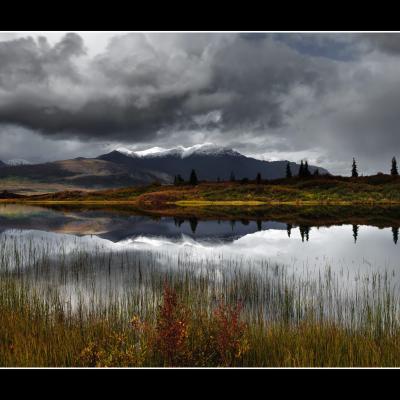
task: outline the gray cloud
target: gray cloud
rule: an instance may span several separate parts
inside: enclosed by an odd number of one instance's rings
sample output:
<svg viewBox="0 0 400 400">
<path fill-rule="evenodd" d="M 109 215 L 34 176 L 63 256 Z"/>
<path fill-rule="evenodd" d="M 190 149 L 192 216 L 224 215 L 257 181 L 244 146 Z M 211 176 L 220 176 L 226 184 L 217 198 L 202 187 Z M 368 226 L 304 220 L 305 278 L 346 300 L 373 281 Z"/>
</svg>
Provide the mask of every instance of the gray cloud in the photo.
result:
<svg viewBox="0 0 400 400">
<path fill-rule="evenodd" d="M 384 167 L 384 162 L 400 145 L 397 129 L 400 112 L 400 87 L 397 70 L 400 66 L 398 34 L 296 34 L 138 33 L 114 35 L 105 50 L 94 56 L 89 56 L 82 37 L 70 32 L 53 45 L 45 37 L 4 40 L 0 42 L 0 141 L 3 126 L 7 126 L 7 133 L 13 125 L 33 134 L 37 144 L 39 135 L 43 135 L 43 148 L 53 148 L 53 143 L 89 143 L 81 148 L 92 155 L 88 148 L 95 142 L 99 148 L 106 142 L 139 145 L 189 145 L 201 140 L 231 145 L 245 152 L 267 158 L 288 158 L 296 161 L 305 156 L 340 172 L 347 172 L 347 160 L 354 155 L 373 172 Z"/>
<path fill-rule="evenodd" d="M 400 54 L 400 33 L 376 33 L 360 34 L 360 39 L 365 41 L 367 45 L 369 50 L 377 50 L 391 54 Z"/>
</svg>

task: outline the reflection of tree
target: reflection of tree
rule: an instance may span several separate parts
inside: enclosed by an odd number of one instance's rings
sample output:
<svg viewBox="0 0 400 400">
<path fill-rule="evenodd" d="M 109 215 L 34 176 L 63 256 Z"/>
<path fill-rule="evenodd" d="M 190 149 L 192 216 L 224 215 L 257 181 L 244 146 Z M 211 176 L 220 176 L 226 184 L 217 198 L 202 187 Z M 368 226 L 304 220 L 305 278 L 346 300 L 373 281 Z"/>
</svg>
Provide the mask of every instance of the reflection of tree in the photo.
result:
<svg viewBox="0 0 400 400">
<path fill-rule="evenodd" d="M 236 221 L 235 220 L 231 220 L 230 223 L 232 232 L 234 229 Z"/>
<path fill-rule="evenodd" d="M 359 226 L 357 225 L 353 225 L 353 231 L 354 243 L 358 242 L 357 241 L 358 235 Z"/>
<path fill-rule="evenodd" d="M 291 235 L 292 224 L 287 224 L 287 232 L 289 239 Z"/>
<path fill-rule="evenodd" d="M 249 220 L 243 219 L 241 221 L 242 225 L 246 225 L 245 226 L 249 225 Z"/>
<path fill-rule="evenodd" d="M 257 230 L 260 231 L 262 230 L 262 221 L 258 219 L 257 220 Z"/>
<path fill-rule="evenodd" d="M 398 241 L 399 230 L 399 227 L 392 227 L 393 241 L 396 245 Z"/>
<path fill-rule="evenodd" d="M 197 218 L 190 218 L 189 221 L 191 229 L 193 234 L 196 232 L 196 227 L 197 229 L 198 222 Z"/>
<path fill-rule="evenodd" d="M 180 227 L 184 221 L 184 219 L 174 217 L 174 222 L 175 226 Z"/>
<path fill-rule="evenodd" d="M 307 242 L 308 240 L 309 242 L 309 238 L 310 226 L 306 225 L 299 225 L 300 234 L 302 239 L 302 241 L 303 243 L 305 238 Z"/>
</svg>

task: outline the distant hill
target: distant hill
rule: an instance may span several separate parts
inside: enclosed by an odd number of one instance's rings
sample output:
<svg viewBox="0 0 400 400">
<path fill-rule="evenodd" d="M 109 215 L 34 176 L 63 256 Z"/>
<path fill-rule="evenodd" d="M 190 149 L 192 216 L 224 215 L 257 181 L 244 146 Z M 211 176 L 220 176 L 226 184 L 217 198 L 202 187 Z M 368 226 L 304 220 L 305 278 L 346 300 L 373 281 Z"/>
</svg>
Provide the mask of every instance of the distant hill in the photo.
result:
<svg viewBox="0 0 400 400">
<path fill-rule="evenodd" d="M 179 174 L 185 179 L 188 179 L 191 169 L 195 169 L 199 180 L 217 180 L 218 176 L 221 180 L 229 180 L 232 171 L 237 179 L 245 178 L 254 179 L 258 173 L 261 173 L 263 179 L 273 179 L 285 177 L 287 161 L 265 161 L 245 156 L 231 148 L 215 146 L 211 144 L 206 144 L 185 148 L 181 146 L 171 149 L 163 149 L 158 147 L 144 151 L 134 152 L 127 149 L 118 149 L 109 153 L 99 156 L 98 159 L 105 160 L 125 167 L 130 170 L 141 169 L 146 169 L 158 171 L 162 171 L 172 176 Z M 327 170 L 323 168 L 313 166 L 308 166 L 312 174 L 318 168 L 321 174 L 328 174 Z M 296 163 L 290 162 L 291 169 L 293 176 L 297 174 L 300 166 Z"/>
<path fill-rule="evenodd" d="M 147 184 L 155 181 L 164 182 L 170 181 L 171 177 L 164 173 L 155 171 L 147 171 L 135 169 L 128 169 L 121 165 L 105 160 L 85 158 L 77 158 L 77 159 L 58 161 L 40 164 L 28 165 L 25 164 L 12 166 L 3 165 L 0 169 L 0 179 L 8 178 L 30 180 L 40 182 L 63 184 L 70 186 L 83 187 L 93 189 L 121 187 L 139 184 Z"/>
</svg>

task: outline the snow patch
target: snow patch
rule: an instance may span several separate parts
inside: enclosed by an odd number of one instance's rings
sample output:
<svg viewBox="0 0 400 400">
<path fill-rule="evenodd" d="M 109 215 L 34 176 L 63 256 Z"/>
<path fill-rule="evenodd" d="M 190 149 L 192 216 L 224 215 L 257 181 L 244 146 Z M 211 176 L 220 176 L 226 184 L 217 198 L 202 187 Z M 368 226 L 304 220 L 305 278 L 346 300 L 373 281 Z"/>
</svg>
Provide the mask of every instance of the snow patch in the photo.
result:
<svg viewBox="0 0 400 400">
<path fill-rule="evenodd" d="M 179 157 L 184 158 L 188 157 L 194 154 L 215 155 L 231 154 L 232 155 L 239 155 L 239 153 L 229 148 L 218 146 L 212 143 L 206 143 L 202 144 L 197 144 L 189 147 L 179 146 L 173 148 L 153 147 L 145 150 L 137 151 L 122 147 L 115 150 L 121 153 L 133 157 L 156 157 L 175 156 Z"/>
<path fill-rule="evenodd" d="M 28 165 L 32 165 L 32 163 L 26 160 L 22 159 L 14 159 L 10 160 L 4 161 L 5 164 L 11 166 Z"/>
</svg>

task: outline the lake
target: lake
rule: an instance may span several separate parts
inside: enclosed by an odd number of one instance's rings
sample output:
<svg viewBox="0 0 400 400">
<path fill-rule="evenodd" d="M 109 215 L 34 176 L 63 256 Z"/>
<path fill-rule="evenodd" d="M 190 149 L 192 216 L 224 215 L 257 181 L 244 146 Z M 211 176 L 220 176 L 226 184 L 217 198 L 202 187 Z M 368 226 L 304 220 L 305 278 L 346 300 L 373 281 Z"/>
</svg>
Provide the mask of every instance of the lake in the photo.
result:
<svg viewBox="0 0 400 400">
<path fill-rule="evenodd" d="M 292 284 L 292 290 L 298 290 L 303 300 L 316 295 L 331 284 L 338 293 L 345 289 L 344 297 L 356 292 L 375 291 L 374 279 L 388 286 L 398 295 L 400 248 L 397 225 L 382 227 L 349 223 L 318 226 L 310 224 L 258 219 L 226 220 L 143 216 L 125 210 L 77 209 L 59 209 L 4 203 L 0 208 L 0 242 L 2 271 L 13 274 L 45 291 L 56 288 L 74 310 L 80 302 L 101 305 L 110 300 L 125 301 L 135 291 L 154 289 L 169 274 L 186 275 L 188 270 L 197 279 L 206 270 L 212 285 L 226 285 L 228 275 L 243 273 L 244 279 L 249 270 L 264 274 L 261 280 L 270 279 Z M 264 302 L 262 287 L 258 301 Z"/>
</svg>

